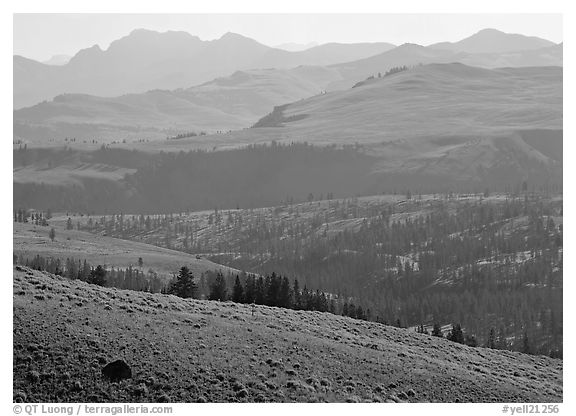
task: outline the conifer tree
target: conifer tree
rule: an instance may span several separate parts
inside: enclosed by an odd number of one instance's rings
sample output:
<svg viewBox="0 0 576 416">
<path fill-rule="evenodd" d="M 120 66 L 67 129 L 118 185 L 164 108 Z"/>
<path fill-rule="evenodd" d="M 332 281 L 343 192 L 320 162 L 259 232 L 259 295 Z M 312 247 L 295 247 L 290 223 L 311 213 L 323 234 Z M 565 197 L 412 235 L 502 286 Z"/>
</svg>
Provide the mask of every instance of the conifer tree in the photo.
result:
<svg viewBox="0 0 576 416">
<path fill-rule="evenodd" d="M 495 349 L 496 347 L 496 338 L 495 329 L 492 327 L 489 334 L 486 346 L 488 348 Z"/>
<path fill-rule="evenodd" d="M 349 306 L 347 302 L 346 301 L 343 305 L 342 314 L 344 316 L 349 316 Z"/>
<path fill-rule="evenodd" d="M 302 298 L 299 286 L 298 280 L 296 279 L 294 280 L 293 289 L 294 299 L 293 308 L 296 310 L 302 309 Z"/>
<path fill-rule="evenodd" d="M 478 344 L 476 338 L 472 335 L 465 335 L 464 340 L 464 344 L 472 347 L 476 347 Z"/>
<path fill-rule="evenodd" d="M 265 302 L 265 289 L 264 280 L 262 276 L 260 276 L 256 279 L 255 284 L 255 288 L 254 303 L 263 305 Z"/>
<path fill-rule="evenodd" d="M 431 335 L 434 336 L 439 337 L 443 337 L 443 335 L 440 324 L 438 323 L 434 323 L 433 328 Z"/>
<path fill-rule="evenodd" d="M 531 354 L 532 352 L 532 351 L 529 340 L 528 335 L 526 331 L 524 331 L 523 339 L 522 344 L 522 352 L 526 354 Z"/>
<path fill-rule="evenodd" d="M 356 318 L 361 320 L 365 320 L 365 317 L 364 312 L 361 306 L 358 306 L 356 309 Z"/>
<path fill-rule="evenodd" d="M 291 308 L 293 303 L 292 298 L 292 294 L 289 281 L 287 277 L 283 277 L 280 284 L 279 293 L 279 306 L 286 308 Z"/>
<path fill-rule="evenodd" d="M 235 283 L 233 288 L 233 292 L 232 299 L 234 302 L 241 303 L 244 301 L 244 290 L 239 277 L 240 276 L 236 275 Z"/>
<path fill-rule="evenodd" d="M 465 343 L 464 335 L 461 328 L 460 324 L 454 324 L 451 331 L 448 335 L 447 338 L 451 341 L 463 344 Z"/>
<path fill-rule="evenodd" d="M 196 296 L 197 292 L 197 286 L 194 281 L 194 278 L 192 274 L 186 266 L 183 266 L 180 270 L 178 275 L 176 279 L 169 288 L 169 293 L 170 293 L 183 298 L 192 298 Z"/>
<path fill-rule="evenodd" d="M 353 303 L 349 303 L 348 308 L 348 316 L 352 318 L 356 318 L 356 308 L 354 304 Z"/>
<path fill-rule="evenodd" d="M 88 283 L 95 284 L 100 286 L 104 286 L 106 283 L 106 277 L 107 271 L 100 265 L 99 264 L 96 268 L 91 270 L 90 275 L 88 281 Z"/>
<path fill-rule="evenodd" d="M 209 300 L 214 300 L 223 301 L 227 300 L 227 291 L 225 278 L 221 272 L 218 272 L 214 281 L 210 288 Z"/>
<path fill-rule="evenodd" d="M 508 349 L 508 343 L 506 339 L 505 333 L 503 328 L 501 327 L 499 331 L 496 343 L 496 348 L 499 349 L 503 350 Z"/>
<path fill-rule="evenodd" d="M 281 281 L 274 271 L 271 275 L 266 277 L 266 304 L 269 306 L 280 306 L 279 301 L 280 287 Z"/>
<path fill-rule="evenodd" d="M 247 303 L 251 303 L 255 302 L 255 277 L 252 275 L 246 278 L 245 288 L 244 293 L 244 302 Z"/>
</svg>

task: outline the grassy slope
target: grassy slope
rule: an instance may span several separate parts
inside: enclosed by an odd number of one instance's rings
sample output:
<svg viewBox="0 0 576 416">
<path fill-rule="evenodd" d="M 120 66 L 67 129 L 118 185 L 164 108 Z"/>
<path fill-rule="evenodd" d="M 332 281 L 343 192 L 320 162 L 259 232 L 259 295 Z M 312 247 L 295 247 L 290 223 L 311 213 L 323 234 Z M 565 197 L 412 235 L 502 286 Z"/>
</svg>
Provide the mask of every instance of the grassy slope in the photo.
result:
<svg viewBox="0 0 576 416">
<path fill-rule="evenodd" d="M 276 106 L 316 95 L 331 81 L 339 77 L 336 71 L 321 67 L 303 67 L 287 70 L 265 69 L 234 72 L 231 76 L 219 78 L 207 83 L 186 89 L 169 90 L 155 90 L 137 94 L 129 94 L 116 97 L 100 97 L 83 94 L 70 94 L 57 96 L 54 100 L 14 111 L 15 134 L 30 139 L 37 138 L 44 143 L 48 137 L 65 137 L 118 139 L 126 137 L 163 139 L 173 131 L 177 132 L 231 130 L 248 127 Z"/>
<path fill-rule="evenodd" d="M 307 115 L 306 118 L 285 124 L 287 129 L 295 133 L 302 131 L 313 137 L 319 138 L 331 136 L 335 140 L 353 137 L 362 138 L 362 143 L 387 141 L 417 137 L 440 137 L 460 135 L 473 136 L 488 136 L 509 131 L 541 128 L 562 129 L 562 68 L 539 68 L 491 70 L 471 67 L 460 64 L 431 64 L 383 78 L 366 82 L 360 87 L 311 98 L 288 106 L 284 112 L 285 117 Z"/>
<path fill-rule="evenodd" d="M 14 398 L 25 396 L 28 402 L 66 401 L 73 402 L 133 402 L 167 400 L 180 402 L 207 401 L 374 401 L 558 402 L 562 400 L 562 361 L 516 353 L 468 347 L 410 331 L 323 313 L 301 312 L 257 306 L 253 317 L 249 305 L 180 299 L 170 296 L 102 288 L 19 267 L 14 272 Z M 134 378 L 112 385 L 101 378 L 101 367 L 117 357 L 126 360 L 132 367 Z"/>
<path fill-rule="evenodd" d="M 513 68 L 492 70 L 472 67 L 460 64 L 430 64 L 387 77 L 366 82 L 360 87 L 316 96 L 289 104 L 283 111 L 283 117 L 297 116 L 297 120 L 283 123 L 281 128 L 275 126 L 237 131 L 231 133 L 177 140 L 172 142 L 144 143 L 140 145 L 129 143 L 119 147 L 135 147 L 152 151 L 177 151 L 187 149 L 215 147 L 221 149 L 274 140 L 295 141 L 303 140 L 320 144 L 348 144 L 356 142 L 376 146 L 389 143 L 405 147 L 397 151 L 411 151 L 413 147 L 440 147 L 432 139 L 453 138 L 456 145 L 471 139 L 495 138 L 513 135 L 516 131 L 546 129 L 562 130 L 562 69 L 557 67 Z"/>
<path fill-rule="evenodd" d="M 86 232 L 74 230 L 64 230 L 64 219 L 59 227 L 57 222 L 50 222 L 55 225 L 56 237 L 54 242 L 50 241 L 48 234 L 51 227 L 42 227 L 31 224 L 13 223 L 13 249 L 15 254 L 22 254 L 30 258 L 38 254 L 45 257 L 59 258 L 64 260 L 69 257 L 79 260 L 87 260 L 91 265 L 103 264 L 116 267 L 125 268 L 130 265 L 137 267 L 139 257 L 143 258 L 144 264 L 143 268 L 145 272 L 150 268 L 166 277 L 179 270 L 179 268 L 185 265 L 197 276 L 204 272 L 217 269 L 226 270 L 233 270 L 202 258 L 198 259 L 192 255 L 147 244 L 123 240 L 115 238 L 91 234 Z"/>
<path fill-rule="evenodd" d="M 328 87 L 329 90 L 341 89 L 354 85 L 355 83 L 379 72 L 384 73 L 392 67 L 401 66 L 414 66 L 422 64 L 460 63 L 476 67 L 487 68 L 500 68 L 550 66 L 562 66 L 563 60 L 563 51 L 561 45 L 555 45 L 529 50 L 516 50 L 504 52 L 494 52 L 470 53 L 462 51 L 452 51 L 432 46 L 427 47 L 408 43 L 380 54 L 355 61 L 332 65 L 330 68 L 338 71 L 343 79 L 331 83 Z M 494 50 L 494 41 L 484 42 L 488 50 Z"/>
<path fill-rule="evenodd" d="M 452 180 L 473 181 L 480 176 L 494 174 L 496 179 L 520 172 L 525 176 L 531 171 L 547 166 L 557 171 L 561 162 L 527 143 L 523 138 L 527 134 L 537 136 L 532 142 L 554 141 L 555 148 L 562 142 L 562 68 L 513 68 L 493 70 L 470 67 L 460 64 L 432 64 L 419 67 L 387 77 L 366 81 L 361 86 L 341 92 L 333 92 L 288 105 L 282 112 L 286 122 L 277 124 L 278 117 L 271 117 L 271 126 L 232 135 L 239 143 L 251 137 L 255 142 L 264 137 L 287 141 L 302 140 L 320 144 L 348 144 L 357 142 L 365 145 L 370 152 L 379 156 L 380 161 L 373 170 L 390 175 L 400 175 L 424 178 L 442 177 Z"/>
</svg>

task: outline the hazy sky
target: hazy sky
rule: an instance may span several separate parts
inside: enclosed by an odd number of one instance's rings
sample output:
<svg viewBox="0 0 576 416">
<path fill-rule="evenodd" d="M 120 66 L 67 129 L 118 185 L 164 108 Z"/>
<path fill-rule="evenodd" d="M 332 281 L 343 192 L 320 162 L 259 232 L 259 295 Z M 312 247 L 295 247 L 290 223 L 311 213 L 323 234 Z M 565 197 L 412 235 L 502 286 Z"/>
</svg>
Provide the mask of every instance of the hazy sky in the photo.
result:
<svg viewBox="0 0 576 416">
<path fill-rule="evenodd" d="M 425 45 L 442 41 L 457 41 L 485 28 L 493 28 L 508 32 L 540 37 L 556 42 L 562 42 L 562 16 L 557 14 L 342 14 L 156 14 L 14 14 L 14 53 L 42 61 L 58 54 L 74 55 L 79 50 L 97 44 L 104 49 L 114 40 L 126 35 L 135 28 L 145 28 L 159 31 L 176 30 L 186 31 L 205 40 L 215 39 L 227 32 L 236 32 L 270 46 L 291 42 L 304 44 L 311 43 L 342 42 L 342 43 L 383 41 L 398 44 L 409 42 Z"/>
</svg>

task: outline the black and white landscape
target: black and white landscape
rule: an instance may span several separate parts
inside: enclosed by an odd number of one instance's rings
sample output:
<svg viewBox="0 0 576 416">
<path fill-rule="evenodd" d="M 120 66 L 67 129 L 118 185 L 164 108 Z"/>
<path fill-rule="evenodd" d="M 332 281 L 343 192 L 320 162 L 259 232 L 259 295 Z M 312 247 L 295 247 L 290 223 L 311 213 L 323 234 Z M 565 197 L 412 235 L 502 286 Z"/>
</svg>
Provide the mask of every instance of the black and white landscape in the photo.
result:
<svg viewBox="0 0 576 416">
<path fill-rule="evenodd" d="M 53 57 L 42 62 L 14 54 L 13 171 L 13 385 L 15 402 L 447 402 L 563 402 L 563 44 L 534 36 L 486 28 L 463 38 L 423 45 L 389 40 L 300 44 L 296 38 L 275 48 L 241 34 L 226 33 L 213 41 L 179 30 L 161 32 L 137 27 L 106 47 L 88 46 L 70 57 L 55 48 Z"/>
</svg>

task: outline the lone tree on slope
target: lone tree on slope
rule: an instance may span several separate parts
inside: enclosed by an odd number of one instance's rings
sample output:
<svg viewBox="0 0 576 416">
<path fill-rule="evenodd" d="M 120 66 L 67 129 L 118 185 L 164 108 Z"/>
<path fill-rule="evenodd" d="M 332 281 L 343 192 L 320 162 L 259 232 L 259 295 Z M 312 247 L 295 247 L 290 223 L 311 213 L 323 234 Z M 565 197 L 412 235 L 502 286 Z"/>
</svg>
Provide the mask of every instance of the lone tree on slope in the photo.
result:
<svg viewBox="0 0 576 416">
<path fill-rule="evenodd" d="M 169 289 L 169 293 L 184 298 L 192 298 L 196 296 L 197 290 L 197 286 L 194 281 L 194 277 L 190 271 L 185 265 L 180 270 L 179 274 L 176 279 L 172 284 Z"/>
</svg>

